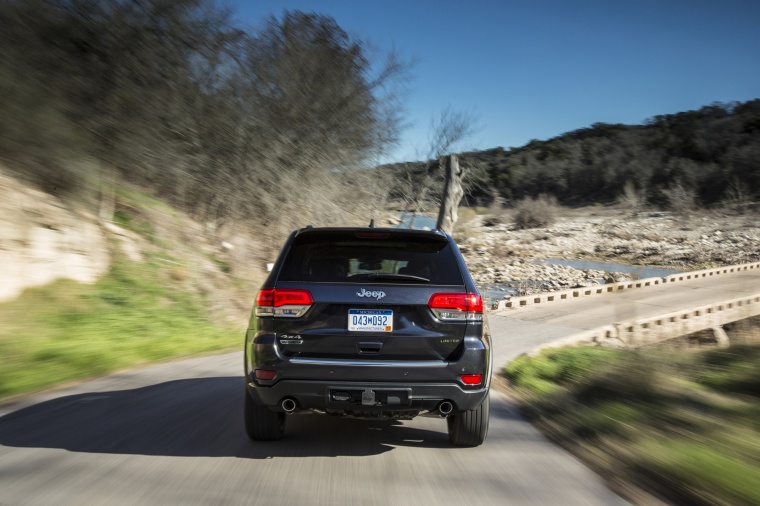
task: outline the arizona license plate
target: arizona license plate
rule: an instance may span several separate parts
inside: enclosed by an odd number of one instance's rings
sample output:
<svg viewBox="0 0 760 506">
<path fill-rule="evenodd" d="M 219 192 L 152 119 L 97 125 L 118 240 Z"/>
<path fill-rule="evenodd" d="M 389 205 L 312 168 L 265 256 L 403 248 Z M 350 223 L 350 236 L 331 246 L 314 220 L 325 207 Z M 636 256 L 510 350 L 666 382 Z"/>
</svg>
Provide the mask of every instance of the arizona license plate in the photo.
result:
<svg viewBox="0 0 760 506">
<path fill-rule="evenodd" d="M 391 332 L 393 329 L 393 310 L 376 310 L 354 309 L 349 309 L 348 314 L 348 331 L 354 331 L 377 332 Z"/>
</svg>

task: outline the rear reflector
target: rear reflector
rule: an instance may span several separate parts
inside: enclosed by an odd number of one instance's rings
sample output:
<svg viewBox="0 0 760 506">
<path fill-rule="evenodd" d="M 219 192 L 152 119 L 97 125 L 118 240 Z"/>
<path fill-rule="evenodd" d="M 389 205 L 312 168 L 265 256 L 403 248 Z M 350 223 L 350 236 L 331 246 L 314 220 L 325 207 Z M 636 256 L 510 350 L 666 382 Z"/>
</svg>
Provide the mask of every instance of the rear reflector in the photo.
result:
<svg viewBox="0 0 760 506">
<path fill-rule="evenodd" d="M 479 385 L 482 381 L 482 374 L 463 374 L 459 376 L 465 385 Z"/>
<path fill-rule="evenodd" d="M 256 379 L 261 380 L 273 380 L 276 375 L 276 371 L 272 370 L 255 369 L 255 375 Z"/>
<path fill-rule="evenodd" d="M 294 289 L 263 289 L 258 292 L 256 303 L 256 316 L 278 316 L 297 317 L 303 315 L 309 308 L 313 302 L 313 298 L 310 292 L 306 290 Z"/>
<path fill-rule="evenodd" d="M 440 320 L 457 320 L 480 321 L 483 317 L 483 303 L 480 295 L 473 293 L 435 293 L 430 298 L 428 304 L 429 307 Z"/>
</svg>

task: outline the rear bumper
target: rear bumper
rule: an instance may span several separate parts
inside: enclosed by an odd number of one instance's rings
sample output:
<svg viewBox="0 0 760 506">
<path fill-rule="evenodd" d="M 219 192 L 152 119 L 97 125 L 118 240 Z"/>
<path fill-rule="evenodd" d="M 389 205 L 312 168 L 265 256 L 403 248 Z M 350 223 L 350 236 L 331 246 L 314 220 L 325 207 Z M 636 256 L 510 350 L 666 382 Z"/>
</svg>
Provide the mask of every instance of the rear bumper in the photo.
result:
<svg viewBox="0 0 760 506">
<path fill-rule="evenodd" d="M 271 386 L 261 386 L 251 382 L 247 383 L 248 392 L 254 402 L 268 407 L 276 411 L 282 411 L 281 404 L 284 399 L 294 399 L 298 408 L 337 413 L 349 412 L 359 413 L 400 412 L 418 412 L 435 410 L 443 400 L 453 403 L 455 413 L 475 409 L 488 394 L 488 387 L 466 390 L 456 383 L 406 383 L 297 380 L 282 380 Z M 373 392 L 365 394 L 374 399 L 374 403 L 363 403 L 361 395 L 366 392 Z M 334 393 L 349 394 L 350 400 L 336 400 Z"/>
</svg>

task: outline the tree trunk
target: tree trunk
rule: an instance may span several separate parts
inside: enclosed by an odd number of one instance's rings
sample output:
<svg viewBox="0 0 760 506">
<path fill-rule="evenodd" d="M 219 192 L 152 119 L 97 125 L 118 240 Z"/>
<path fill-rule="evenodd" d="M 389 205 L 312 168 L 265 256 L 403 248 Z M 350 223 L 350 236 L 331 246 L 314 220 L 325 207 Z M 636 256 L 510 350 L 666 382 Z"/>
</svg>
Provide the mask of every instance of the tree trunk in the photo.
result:
<svg viewBox="0 0 760 506">
<path fill-rule="evenodd" d="M 457 218 L 457 208 L 464 194 L 462 183 L 464 172 L 460 167 L 456 154 L 439 158 L 439 164 L 445 164 L 445 186 L 443 196 L 441 202 L 436 228 L 448 234 L 452 234 Z"/>
</svg>

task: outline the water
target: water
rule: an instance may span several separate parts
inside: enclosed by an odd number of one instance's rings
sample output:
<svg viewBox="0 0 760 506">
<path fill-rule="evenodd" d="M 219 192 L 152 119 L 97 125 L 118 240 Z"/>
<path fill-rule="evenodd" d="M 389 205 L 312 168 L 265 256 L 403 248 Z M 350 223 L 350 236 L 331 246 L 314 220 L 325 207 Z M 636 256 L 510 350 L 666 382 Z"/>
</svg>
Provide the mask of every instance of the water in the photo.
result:
<svg viewBox="0 0 760 506">
<path fill-rule="evenodd" d="M 656 277 L 663 277 L 681 272 L 677 270 L 646 266 L 640 266 L 583 260 L 548 259 L 535 262 L 540 264 L 571 267 L 580 270 L 590 270 L 603 271 L 607 273 L 612 273 L 616 272 L 630 274 L 632 278 L 637 279 Z M 419 214 L 400 212 L 399 217 L 402 221 L 396 228 L 409 228 L 412 223 L 414 229 L 434 229 L 437 222 L 436 218 Z M 488 304 L 494 301 L 503 299 L 505 295 L 518 295 L 517 290 L 511 286 L 495 285 L 480 285 L 479 291 Z M 524 280 L 530 285 L 534 285 L 536 289 L 546 280 Z M 604 284 L 604 279 L 598 279 L 599 284 Z"/>
<path fill-rule="evenodd" d="M 395 228 L 409 228 L 427 230 L 431 230 L 435 229 L 437 219 L 435 218 L 419 214 L 404 212 L 399 213 L 399 218 L 403 221 Z M 413 226 L 409 227 L 411 223 Z"/>
<path fill-rule="evenodd" d="M 491 285 L 479 285 L 478 290 L 487 306 L 490 307 L 493 302 L 503 300 L 506 295 L 515 296 L 519 295 L 517 290 L 514 288 L 509 286 Z"/>
<path fill-rule="evenodd" d="M 633 279 L 642 279 L 656 277 L 663 277 L 682 272 L 678 270 L 647 266 L 639 266 L 584 260 L 546 259 L 548 260 L 537 260 L 536 264 L 571 267 L 580 270 L 589 270 L 602 271 L 608 273 L 623 273 L 630 274 Z M 505 295 L 515 296 L 519 295 L 517 290 L 511 286 L 493 285 L 483 285 L 478 288 L 488 305 L 495 301 L 503 299 Z M 526 280 L 528 285 L 538 288 L 546 280 Z M 596 280 L 601 284 L 606 283 L 602 277 Z"/>
<path fill-rule="evenodd" d="M 635 279 L 642 279 L 656 277 L 663 277 L 682 272 L 677 270 L 646 266 L 636 266 L 595 261 L 582 260 L 548 259 L 543 261 L 538 261 L 539 264 L 562 266 L 574 268 L 580 270 L 594 270 L 603 271 L 609 273 L 617 272 L 629 274 Z"/>
</svg>

